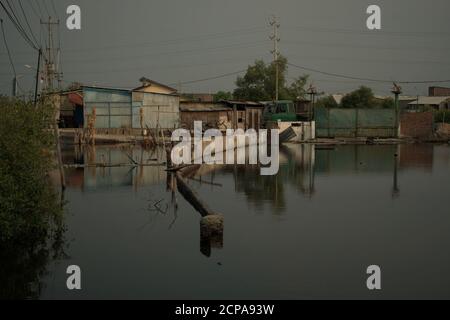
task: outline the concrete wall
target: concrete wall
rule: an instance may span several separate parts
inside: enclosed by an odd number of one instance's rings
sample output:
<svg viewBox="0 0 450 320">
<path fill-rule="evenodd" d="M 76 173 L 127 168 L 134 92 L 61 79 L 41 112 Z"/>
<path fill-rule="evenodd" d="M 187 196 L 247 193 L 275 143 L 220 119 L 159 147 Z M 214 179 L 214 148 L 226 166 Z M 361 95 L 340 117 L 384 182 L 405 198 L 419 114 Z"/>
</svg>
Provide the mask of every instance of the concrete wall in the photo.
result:
<svg viewBox="0 0 450 320">
<path fill-rule="evenodd" d="M 408 112 L 402 114 L 400 118 L 400 137 L 421 138 L 427 138 L 431 137 L 433 133 L 434 119 L 432 112 Z"/>
</svg>

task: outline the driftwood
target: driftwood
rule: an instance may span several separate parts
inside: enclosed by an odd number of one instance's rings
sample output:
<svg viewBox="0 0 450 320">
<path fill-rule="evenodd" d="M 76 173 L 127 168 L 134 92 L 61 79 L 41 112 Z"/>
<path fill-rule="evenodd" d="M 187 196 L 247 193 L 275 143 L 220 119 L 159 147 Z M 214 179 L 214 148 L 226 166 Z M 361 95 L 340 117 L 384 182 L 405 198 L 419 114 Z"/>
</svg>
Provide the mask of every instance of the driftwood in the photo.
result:
<svg viewBox="0 0 450 320">
<path fill-rule="evenodd" d="M 180 171 L 179 171 L 175 173 L 177 182 L 177 186 L 178 190 L 183 196 L 201 215 L 203 217 L 210 215 L 215 215 L 215 213 L 204 203 L 200 199 L 197 195 L 195 191 L 190 188 L 181 174 Z"/>
</svg>

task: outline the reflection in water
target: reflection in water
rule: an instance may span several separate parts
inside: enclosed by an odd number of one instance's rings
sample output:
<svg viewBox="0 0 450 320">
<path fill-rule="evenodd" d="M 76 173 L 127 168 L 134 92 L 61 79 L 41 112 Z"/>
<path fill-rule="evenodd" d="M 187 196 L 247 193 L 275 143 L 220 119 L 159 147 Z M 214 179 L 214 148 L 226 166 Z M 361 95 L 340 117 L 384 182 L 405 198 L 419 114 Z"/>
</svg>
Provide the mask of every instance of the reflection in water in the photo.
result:
<svg viewBox="0 0 450 320">
<path fill-rule="evenodd" d="M 439 204 L 445 189 L 449 188 L 450 150 L 447 146 L 413 145 L 387 145 L 383 146 L 349 145 L 330 147 L 290 144 L 280 148 L 280 170 L 276 176 L 261 176 L 259 166 L 201 166 L 187 182 L 212 209 L 223 214 L 226 221 L 225 239 L 213 239 L 203 234 L 199 224 L 201 217 L 177 191 L 176 179 L 164 169 L 165 154 L 163 150 L 124 146 L 85 148 L 65 151 L 65 163 L 86 165 L 102 163 L 127 166 L 72 168 L 67 169 L 69 210 L 73 215 L 67 225 L 73 241 L 70 251 L 77 252 L 76 261 L 90 272 L 90 289 L 83 292 L 83 297 L 123 297 L 125 291 L 135 298 L 280 298 L 324 297 L 328 298 L 363 297 L 367 293 L 350 288 L 359 288 L 358 270 L 373 258 L 393 270 L 406 272 L 405 278 L 410 279 L 417 276 L 413 267 L 405 271 L 403 262 L 412 260 L 433 280 L 432 264 L 439 260 L 444 268 L 450 267 L 450 262 L 442 253 L 450 241 L 444 227 L 449 221 L 444 207 Z M 43 297 L 72 297 L 62 288 L 44 291 Z M 311 281 L 325 278 L 332 290 L 327 290 Z M 118 288 L 108 282 L 119 274 L 124 278 Z M 409 290 L 400 297 L 420 297 L 419 291 Z M 339 270 L 348 273 L 340 276 L 332 267 L 339 256 Z M 450 293 L 430 285 L 442 297 L 450 297 Z M 57 269 L 52 274 L 61 274 L 60 282 L 66 281 L 64 271 Z M 403 282 L 397 288 L 411 288 L 412 282 Z M 408 234 L 420 234 L 418 238 L 407 238 Z M 437 205 L 433 212 L 428 212 L 431 205 Z M 134 162 L 148 166 L 130 166 Z M 389 295 L 393 291 L 385 290 L 383 294 Z"/>
<path fill-rule="evenodd" d="M 47 266 L 51 261 L 69 258 L 65 251 L 67 248 L 65 240 L 65 226 L 62 217 L 56 217 L 49 222 L 49 238 L 45 237 L 33 241 L 33 243 L 27 243 L 17 244 L 13 246 L 0 247 L 0 300 L 10 300 L 37 299 L 41 296 L 42 290 L 46 288 L 42 280 L 48 271 Z M 54 206 L 60 206 L 56 202 Z"/>
</svg>

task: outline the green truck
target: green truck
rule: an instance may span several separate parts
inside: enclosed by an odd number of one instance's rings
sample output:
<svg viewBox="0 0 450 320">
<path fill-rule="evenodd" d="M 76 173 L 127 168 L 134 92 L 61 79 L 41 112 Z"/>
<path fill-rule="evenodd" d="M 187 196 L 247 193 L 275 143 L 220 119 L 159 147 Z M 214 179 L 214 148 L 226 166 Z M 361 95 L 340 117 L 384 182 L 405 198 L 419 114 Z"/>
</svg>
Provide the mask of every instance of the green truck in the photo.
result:
<svg viewBox="0 0 450 320">
<path fill-rule="evenodd" d="M 275 122 L 281 121 L 284 122 L 294 122 L 299 120 L 296 113 L 295 107 L 293 102 L 288 100 L 282 100 L 278 101 L 263 102 L 265 106 L 263 115 L 264 119 L 264 123 Z"/>
</svg>

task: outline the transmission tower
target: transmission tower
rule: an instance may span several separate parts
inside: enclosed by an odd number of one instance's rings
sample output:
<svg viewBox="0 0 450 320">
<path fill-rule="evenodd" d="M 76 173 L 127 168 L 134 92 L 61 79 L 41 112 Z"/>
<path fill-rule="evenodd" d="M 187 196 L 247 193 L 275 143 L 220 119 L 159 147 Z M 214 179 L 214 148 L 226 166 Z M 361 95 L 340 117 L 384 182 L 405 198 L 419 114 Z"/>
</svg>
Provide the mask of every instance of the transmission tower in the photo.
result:
<svg viewBox="0 0 450 320">
<path fill-rule="evenodd" d="M 53 28 L 56 27 L 58 31 L 60 22 L 59 19 L 52 21 L 52 17 L 49 17 L 48 21 L 41 21 L 41 25 L 47 29 L 47 33 L 48 37 L 46 41 L 46 47 L 44 56 L 45 60 L 45 89 L 50 92 L 55 89 L 55 83 L 57 84 L 57 88 L 60 89 L 62 80 L 62 74 L 60 71 L 60 55 L 61 49 L 59 44 L 55 47 L 54 35 Z"/>
</svg>

